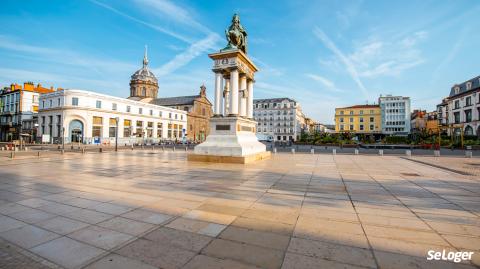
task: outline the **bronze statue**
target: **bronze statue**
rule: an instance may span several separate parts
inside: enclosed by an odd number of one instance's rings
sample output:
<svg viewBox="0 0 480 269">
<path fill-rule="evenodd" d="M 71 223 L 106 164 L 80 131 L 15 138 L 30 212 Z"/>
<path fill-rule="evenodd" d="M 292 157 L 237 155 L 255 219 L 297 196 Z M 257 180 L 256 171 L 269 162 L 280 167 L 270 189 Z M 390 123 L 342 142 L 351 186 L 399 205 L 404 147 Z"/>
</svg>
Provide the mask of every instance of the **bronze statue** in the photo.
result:
<svg viewBox="0 0 480 269">
<path fill-rule="evenodd" d="M 240 23 L 240 19 L 238 14 L 234 14 L 232 19 L 232 23 L 230 27 L 229 28 L 225 30 L 226 38 L 228 42 L 227 46 L 222 50 L 236 49 L 240 49 L 245 53 L 247 53 L 247 33 L 246 31 Z"/>
</svg>

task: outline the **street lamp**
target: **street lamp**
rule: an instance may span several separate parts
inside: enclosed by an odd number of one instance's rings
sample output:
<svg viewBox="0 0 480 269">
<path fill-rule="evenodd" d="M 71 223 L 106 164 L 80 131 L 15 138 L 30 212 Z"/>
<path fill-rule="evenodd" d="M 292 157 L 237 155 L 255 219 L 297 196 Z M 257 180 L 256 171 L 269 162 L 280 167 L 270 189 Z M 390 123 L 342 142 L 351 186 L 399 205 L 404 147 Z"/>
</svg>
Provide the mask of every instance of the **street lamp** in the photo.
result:
<svg viewBox="0 0 480 269">
<path fill-rule="evenodd" d="M 116 117 L 115 119 L 116 123 L 116 127 L 115 140 L 115 151 L 118 151 L 118 131 L 119 117 Z"/>
<path fill-rule="evenodd" d="M 62 127 L 62 150 L 66 149 L 65 148 L 64 145 L 65 147 L 65 127 Z"/>
</svg>

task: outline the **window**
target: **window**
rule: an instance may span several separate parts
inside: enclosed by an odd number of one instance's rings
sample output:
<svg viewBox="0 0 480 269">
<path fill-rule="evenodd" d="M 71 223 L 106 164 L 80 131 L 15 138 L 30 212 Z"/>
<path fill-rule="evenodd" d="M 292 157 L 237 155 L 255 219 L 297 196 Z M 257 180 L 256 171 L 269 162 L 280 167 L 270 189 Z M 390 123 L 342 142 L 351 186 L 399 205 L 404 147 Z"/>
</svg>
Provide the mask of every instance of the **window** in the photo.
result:
<svg viewBox="0 0 480 269">
<path fill-rule="evenodd" d="M 51 100 L 49 100 L 49 107 L 51 108 L 53 105 L 53 101 Z"/>
<path fill-rule="evenodd" d="M 370 122 L 374 122 L 374 117 L 370 117 Z"/>
<path fill-rule="evenodd" d="M 45 108 L 45 102 L 46 101 L 42 100 L 42 108 Z M 8 110 L 8 105 L 7 107 L 7 112 Z M 77 102 L 78 104 L 78 101 Z"/>
<path fill-rule="evenodd" d="M 340 111 L 340 115 L 344 115 L 344 111 Z"/>
<path fill-rule="evenodd" d="M 363 115 L 363 110 L 360 110 L 360 115 Z"/>
<path fill-rule="evenodd" d="M 60 106 L 60 98 L 58 98 L 57 101 L 57 106 Z"/>
<path fill-rule="evenodd" d="M 126 107 L 126 112 L 131 112 L 131 107 L 129 106 Z"/>
<path fill-rule="evenodd" d="M 353 131 L 354 129 L 354 125 L 350 125 L 350 130 Z"/>
<path fill-rule="evenodd" d="M 370 125 L 370 130 L 373 131 L 374 129 L 374 125 Z"/>
<path fill-rule="evenodd" d="M 112 110 L 116 111 L 117 109 L 117 104 L 116 103 L 112 103 Z"/>
<path fill-rule="evenodd" d="M 172 116 L 172 113 L 169 113 L 169 117 L 171 120 Z"/>
<path fill-rule="evenodd" d="M 141 108 L 139 108 L 138 111 L 139 114 L 143 114 L 143 109 Z"/>
<path fill-rule="evenodd" d="M 109 121 L 109 137 L 116 137 L 116 119 L 114 118 L 110 118 Z"/>
<path fill-rule="evenodd" d="M 157 137 L 159 138 L 163 138 L 163 124 L 161 123 L 157 123 Z"/>
<path fill-rule="evenodd" d="M 126 119 L 124 121 L 124 132 L 123 137 L 130 137 L 131 135 L 131 121 Z"/>
<path fill-rule="evenodd" d="M 353 122 L 353 118 L 350 118 L 349 121 L 350 122 L 352 123 Z"/>
<path fill-rule="evenodd" d="M 96 103 L 96 108 L 100 109 L 102 104 L 100 100 L 97 100 Z"/>
<path fill-rule="evenodd" d="M 460 113 L 459 112 L 455 112 L 454 115 L 454 123 L 460 123 Z"/>
<path fill-rule="evenodd" d="M 465 116 L 466 122 L 471 122 L 472 120 L 472 110 L 470 109 L 465 111 Z"/>
<path fill-rule="evenodd" d="M 93 119 L 92 133 L 92 137 L 102 137 L 102 132 L 103 118 L 101 117 L 94 116 Z"/>
<path fill-rule="evenodd" d="M 153 122 L 147 122 L 147 131 L 146 136 L 149 137 L 153 137 Z"/>
<path fill-rule="evenodd" d="M 370 114 L 374 114 L 374 110 L 370 110 Z"/>
<path fill-rule="evenodd" d="M 139 137 L 143 137 L 143 121 L 137 121 L 136 124 L 136 136 Z"/>
<path fill-rule="evenodd" d="M 364 129 L 364 125 L 359 125 L 361 131 L 365 130 Z"/>
<path fill-rule="evenodd" d="M 162 115 L 162 111 L 159 111 L 159 117 L 164 117 Z"/>
<path fill-rule="evenodd" d="M 469 97 L 466 97 L 466 106 L 471 106 L 472 104 L 471 96 L 467 96 Z"/>
<path fill-rule="evenodd" d="M 459 100 L 456 100 L 454 104 L 454 109 L 456 109 L 460 108 L 460 105 Z"/>
<path fill-rule="evenodd" d="M 153 116 L 153 110 L 150 110 L 150 115 Z"/>
<path fill-rule="evenodd" d="M 466 84 L 466 88 L 467 90 L 471 90 L 472 86 L 472 83 L 471 82 L 467 82 Z"/>
<path fill-rule="evenodd" d="M 340 118 L 340 122 L 344 123 L 342 122 L 344 122 L 344 118 Z"/>
<path fill-rule="evenodd" d="M 458 86 L 454 88 L 454 93 L 457 94 L 459 93 L 460 89 Z"/>
<path fill-rule="evenodd" d="M 352 115 L 354 114 L 353 111 L 350 111 L 349 114 Z"/>
<path fill-rule="evenodd" d="M 360 117 L 360 122 L 364 122 L 364 118 L 362 117 Z"/>
</svg>

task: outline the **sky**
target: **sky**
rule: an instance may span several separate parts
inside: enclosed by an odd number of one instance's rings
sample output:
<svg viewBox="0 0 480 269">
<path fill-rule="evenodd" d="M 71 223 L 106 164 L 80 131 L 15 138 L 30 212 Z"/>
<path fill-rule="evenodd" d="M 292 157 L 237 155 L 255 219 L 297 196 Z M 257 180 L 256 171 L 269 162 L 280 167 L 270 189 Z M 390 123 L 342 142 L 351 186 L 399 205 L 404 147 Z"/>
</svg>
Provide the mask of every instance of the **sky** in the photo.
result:
<svg viewBox="0 0 480 269">
<path fill-rule="evenodd" d="M 380 95 L 392 94 L 411 97 L 412 109 L 433 110 L 449 92 L 453 84 L 463 82 L 480 74 L 480 19 L 480 0 L 438 1 L 367 1 L 355 0 L 335 1 L 293 0 L 259 1 L 126 0 L 122 1 L 98 0 L 51 0 L 47 1 L 25 0 L 1 0 L 0 5 L 0 87 L 31 81 L 47 86 L 88 90 L 121 97 L 128 97 L 130 76 L 142 66 L 144 47 L 148 46 L 149 66 L 159 79 L 159 97 L 198 94 L 200 85 L 205 84 L 209 98 L 213 100 L 214 83 L 213 62 L 207 55 L 227 46 L 224 31 L 229 25 L 233 14 L 237 12 L 248 35 L 248 55 L 260 69 L 255 78 L 254 98 L 291 97 L 299 102 L 306 116 L 324 124 L 333 123 L 334 108 L 358 104 L 375 103 Z"/>
</svg>

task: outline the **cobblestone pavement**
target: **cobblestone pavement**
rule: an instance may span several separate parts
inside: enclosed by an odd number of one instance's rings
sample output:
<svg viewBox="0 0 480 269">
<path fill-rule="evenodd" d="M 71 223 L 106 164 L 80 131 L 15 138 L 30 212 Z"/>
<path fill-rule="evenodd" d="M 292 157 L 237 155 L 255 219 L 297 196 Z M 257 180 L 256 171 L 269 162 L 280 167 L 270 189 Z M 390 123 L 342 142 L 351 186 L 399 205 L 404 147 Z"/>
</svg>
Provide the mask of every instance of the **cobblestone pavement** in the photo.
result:
<svg viewBox="0 0 480 269">
<path fill-rule="evenodd" d="M 65 158 L 11 161 L 0 168 L 0 268 L 48 268 L 54 266 L 68 268 L 285 268 L 480 268 L 480 178 L 476 175 L 464 175 L 393 156 L 318 155 L 278 153 L 268 160 L 246 165 L 211 164 L 187 162 L 185 152 L 166 152 L 146 150 L 91 154 Z M 459 263 L 426 260 L 428 250 L 444 251 L 474 251 L 473 260 Z M 449 166 L 454 169 L 479 162 L 475 159 L 441 157 L 438 165 Z M 414 157 L 423 162 L 439 162 L 432 158 Z"/>
</svg>

